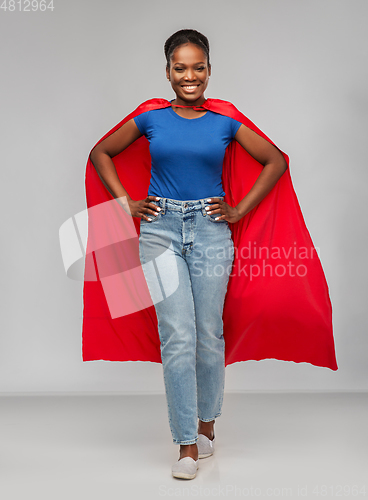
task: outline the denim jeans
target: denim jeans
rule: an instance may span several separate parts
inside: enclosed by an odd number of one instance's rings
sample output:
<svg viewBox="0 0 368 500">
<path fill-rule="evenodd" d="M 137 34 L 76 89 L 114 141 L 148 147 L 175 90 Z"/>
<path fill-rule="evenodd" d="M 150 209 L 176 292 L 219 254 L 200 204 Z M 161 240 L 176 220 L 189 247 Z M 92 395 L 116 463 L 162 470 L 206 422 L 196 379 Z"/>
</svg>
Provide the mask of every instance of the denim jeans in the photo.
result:
<svg viewBox="0 0 368 500">
<path fill-rule="evenodd" d="M 204 207 L 212 205 L 206 199 L 181 201 L 161 197 L 159 201 L 152 202 L 162 208 L 158 215 L 150 215 L 151 221 L 140 220 L 139 253 L 144 274 L 157 316 L 161 356 L 170 428 L 174 444 L 194 444 L 198 438 L 198 418 L 204 422 L 213 420 L 221 415 L 225 378 L 225 347 L 222 316 L 225 296 L 234 256 L 234 248 L 228 221 L 214 221 L 218 214 L 209 215 Z"/>
</svg>

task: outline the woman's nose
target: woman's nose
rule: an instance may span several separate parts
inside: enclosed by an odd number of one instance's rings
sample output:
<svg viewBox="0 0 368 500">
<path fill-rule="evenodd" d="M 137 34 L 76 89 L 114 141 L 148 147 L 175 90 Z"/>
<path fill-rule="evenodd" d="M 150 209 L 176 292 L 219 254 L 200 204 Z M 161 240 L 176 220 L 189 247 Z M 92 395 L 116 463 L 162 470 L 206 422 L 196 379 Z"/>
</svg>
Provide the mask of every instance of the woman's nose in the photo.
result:
<svg viewBox="0 0 368 500">
<path fill-rule="evenodd" d="M 191 80 L 190 81 L 195 79 L 195 74 L 193 70 L 189 69 L 188 69 L 185 76 L 187 80 Z"/>
</svg>

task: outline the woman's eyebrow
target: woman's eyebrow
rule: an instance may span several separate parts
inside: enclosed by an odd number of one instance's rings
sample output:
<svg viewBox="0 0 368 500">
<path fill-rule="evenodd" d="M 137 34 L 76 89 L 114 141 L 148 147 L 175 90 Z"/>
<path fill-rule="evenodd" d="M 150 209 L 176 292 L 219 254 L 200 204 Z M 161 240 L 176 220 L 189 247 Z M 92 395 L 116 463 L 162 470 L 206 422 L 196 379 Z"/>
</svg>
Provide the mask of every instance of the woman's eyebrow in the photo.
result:
<svg viewBox="0 0 368 500">
<path fill-rule="evenodd" d="M 185 63 L 177 62 L 173 64 L 176 65 L 181 65 L 185 66 Z M 199 64 L 205 64 L 205 62 L 203 61 L 198 62 L 194 63 L 194 65 Z"/>
</svg>

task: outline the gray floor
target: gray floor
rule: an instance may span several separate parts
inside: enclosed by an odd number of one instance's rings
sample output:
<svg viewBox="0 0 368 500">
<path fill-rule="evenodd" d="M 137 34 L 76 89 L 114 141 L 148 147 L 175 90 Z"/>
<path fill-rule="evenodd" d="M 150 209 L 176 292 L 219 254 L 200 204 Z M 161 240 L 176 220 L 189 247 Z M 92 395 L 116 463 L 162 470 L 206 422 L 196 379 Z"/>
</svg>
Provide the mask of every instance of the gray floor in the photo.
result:
<svg viewBox="0 0 368 500">
<path fill-rule="evenodd" d="M 173 444 L 168 424 L 165 395 L 137 396 L 110 395 L 96 396 L 0 396 L 1 449 L 0 462 L 0 498 L 5 500 L 20 499 L 56 500 L 170 498 L 309 498 L 362 498 L 368 495 L 368 393 L 253 393 L 233 394 L 225 393 L 223 413 L 216 421 L 216 451 L 214 456 L 200 460 L 200 467 L 195 480 L 179 480 L 171 477 L 171 464 L 178 459 L 179 447 Z"/>
</svg>

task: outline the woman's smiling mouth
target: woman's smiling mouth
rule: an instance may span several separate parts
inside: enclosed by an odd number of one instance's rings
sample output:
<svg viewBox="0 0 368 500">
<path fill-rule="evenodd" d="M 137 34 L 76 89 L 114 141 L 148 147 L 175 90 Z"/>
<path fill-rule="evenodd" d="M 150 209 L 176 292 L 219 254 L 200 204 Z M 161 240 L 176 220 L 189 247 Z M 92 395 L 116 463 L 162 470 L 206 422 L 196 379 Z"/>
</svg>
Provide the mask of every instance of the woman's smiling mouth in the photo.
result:
<svg viewBox="0 0 368 500">
<path fill-rule="evenodd" d="M 196 90 L 198 88 L 199 84 L 195 85 L 182 85 L 181 87 L 187 92 L 192 92 Z"/>
</svg>

